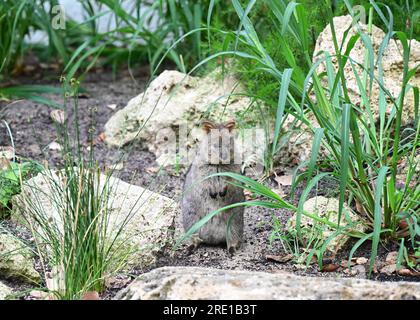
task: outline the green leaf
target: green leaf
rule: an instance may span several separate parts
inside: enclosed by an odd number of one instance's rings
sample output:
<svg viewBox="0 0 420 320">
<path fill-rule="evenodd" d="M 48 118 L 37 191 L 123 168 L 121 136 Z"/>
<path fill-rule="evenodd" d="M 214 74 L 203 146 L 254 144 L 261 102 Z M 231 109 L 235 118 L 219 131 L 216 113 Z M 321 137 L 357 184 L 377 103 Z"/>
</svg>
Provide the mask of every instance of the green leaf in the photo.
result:
<svg viewBox="0 0 420 320">
<path fill-rule="evenodd" d="M 210 37 L 211 39 L 210 29 L 211 19 L 215 3 L 215 0 L 210 0 L 209 7 L 208 6 L 207 21 L 207 33 L 208 43 L 210 47 Z"/>
<path fill-rule="evenodd" d="M 288 93 L 290 80 L 292 75 L 293 69 L 285 69 L 282 76 L 281 85 L 279 92 L 278 104 L 277 109 L 274 136 L 272 146 L 272 157 L 274 156 L 277 150 L 277 143 L 279 138 L 284 111 Z"/>
<path fill-rule="evenodd" d="M 343 107 L 341 129 L 341 149 L 340 172 L 340 189 L 339 204 L 338 221 L 338 225 L 340 225 L 341 219 L 345 198 L 348 179 L 349 163 L 349 152 L 350 144 L 349 140 L 350 134 L 349 135 L 350 130 L 349 126 L 350 122 L 351 105 L 347 104 L 344 104 Z"/>
<path fill-rule="evenodd" d="M 374 216 L 374 223 L 372 243 L 372 247 L 370 261 L 369 276 L 373 269 L 379 243 L 380 235 L 382 228 L 382 212 L 381 199 L 387 172 L 389 167 L 383 166 L 380 169 L 375 185 L 375 193 L 374 197 L 375 201 Z"/>
<path fill-rule="evenodd" d="M 18 86 L 0 88 L 0 97 L 2 96 L 6 97 L 22 98 L 26 99 L 31 100 L 38 103 L 47 105 L 56 108 L 63 108 L 62 105 L 48 98 L 39 95 L 37 94 L 47 93 L 62 94 L 62 88 L 49 86 L 45 85 L 22 85 Z"/>
</svg>

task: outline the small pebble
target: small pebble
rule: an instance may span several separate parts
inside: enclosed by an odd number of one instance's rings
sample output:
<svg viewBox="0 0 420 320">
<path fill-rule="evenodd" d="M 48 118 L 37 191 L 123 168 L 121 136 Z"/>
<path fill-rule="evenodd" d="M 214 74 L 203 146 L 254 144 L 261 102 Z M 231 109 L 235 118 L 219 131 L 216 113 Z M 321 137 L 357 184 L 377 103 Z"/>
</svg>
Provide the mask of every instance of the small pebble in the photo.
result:
<svg viewBox="0 0 420 320">
<path fill-rule="evenodd" d="M 52 142 L 48 145 L 48 148 L 53 151 L 60 151 L 62 150 L 62 146 L 58 143 L 54 141 Z"/>
<path fill-rule="evenodd" d="M 363 265 L 367 263 L 368 261 L 368 259 L 364 257 L 360 257 L 356 259 L 356 264 L 361 265 Z"/>
<path fill-rule="evenodd" d="M 115 110 L 117 108 L 117 104 L 110 104 L 106 106 L 108 107 L 108 108 L 112 110 Z"/>
</svg>

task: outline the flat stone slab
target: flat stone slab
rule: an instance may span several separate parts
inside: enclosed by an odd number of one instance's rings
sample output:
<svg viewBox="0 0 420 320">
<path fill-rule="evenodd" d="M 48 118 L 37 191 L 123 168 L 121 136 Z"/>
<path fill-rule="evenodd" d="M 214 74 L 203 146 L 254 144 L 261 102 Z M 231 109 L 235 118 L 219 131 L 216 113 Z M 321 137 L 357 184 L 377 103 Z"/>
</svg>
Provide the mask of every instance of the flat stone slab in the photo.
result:
<svg viewBox="0 0 420 320">
<path fill-rule="evenodd" d="M 246 271 L 223 270 L 197 267 L 163 267 L 151 271 L 142 275 L 127 287 L 119 292 L 114 299 L 119 300 L 173 300 L 177 299 L 186 300 L 209 299 L 222 300 L 226 299 L 239 300 L 289 300 L 293 299 L 312 300 L 330 300 L 334 299 L 343 300 L 373 299 L 388 300 L 411 299 L 420 299 L 420 283 L 412 282 L 380 282 L 369 280 L 350 278 L 339 278 L 307 277 L 299 276 L 289 273 L 269 273 Z"/>
</svg>

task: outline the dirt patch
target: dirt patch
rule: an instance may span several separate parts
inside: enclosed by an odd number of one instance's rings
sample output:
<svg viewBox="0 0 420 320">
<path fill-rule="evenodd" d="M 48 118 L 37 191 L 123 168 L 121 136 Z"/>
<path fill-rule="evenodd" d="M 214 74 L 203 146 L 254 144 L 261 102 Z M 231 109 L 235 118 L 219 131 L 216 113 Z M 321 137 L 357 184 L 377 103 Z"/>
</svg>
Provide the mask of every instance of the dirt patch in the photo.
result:
<svg viewBox="0 0 420 320">
<path fill-rule="evenodd" d="M 284 210 L 273 210 L 247 207 L 245 211 L 245 240 L 243 246 L 233 257 L 229 257 L 225 248 L 202 246 L 190 254 L 184 244 L 175 252 L 168 251 L 161 256 L 153 268 L 163 266 L 199 266 L 228 269 L 239 269 L 272 272 L 283 270 L 302 275 L 329 277 L 343 277 L 348 276 L 341 271 L 331 272 L 321 272 L 315 263 L 305 269 L 290 262 L 278 263 L 266 259 L 267 255 L 285 255 L 280 239 L 270 243 L 273 216 L 277 217 L 283 225 L 292 214 Z M 50 117 L 51 108 L 30 101 L 22 100 L 9 104 L 0 101 L 0 120 L 5 120 L 11 128 L 17 155 L 41 162 L 47 160 L 51 167 L 59 166 L 61 162 L 60 153 L 49 149 L 48 145 L 57 139 L 54 124 Z M 123 168 L 115 173 L 118 177 L 127 182 L 142 186 L 174 199 L 179 199 L 184 179 L 184 172 L 175 175 L 164 170 L 157 173 L 153 170 L 157 167 L 154 155 L 145 149 L 139 142 L 121 149 L 107 147 L 101 140 L 97 138 L 95 146 L 96 157 L 102 167 L 110 166 L 122 158 Z M 99 138 L 104 129 L 104 125 L 113 113 L 125 106 L 127 101 L 141 92 L 147 79 L 144 75 L 137 78 L 138 84 L 134 83 L 127 75 L 115 79 L 108 73 L 85 80 L 83 87 L 87 92 L 79 98 L 79 112 L 82 144 L 88 146 L 88 130 L 92 127 L 91 108 L 96 107 L 97 111 L 94 117 L 95 123 L 95 136 Z M 105 294 L 104 298 L 110 298 L 118 290 L 126 285 L 129 279 L 148 270 L 132 270 L 131 274 L 118 276 Z M 338 192 L 336 184 L 324 181 L 317 194 L 321 195 L 332 196 Z M 419 278 L 396 276 L 385 276 L 376 273 L 373 278 L 377 280 L 399 280 L 418 281 Z M 0 124 L 0 145 L 9 145 L 9 138 L 3 124 Z M 395 250 L 396 245 L 390 245 L 379 249 L 379 260 L 383 261 L 389 250 Z M 369 257 L 370 247 L 366 244 L 357 251 L 356 257 Z M 352 244 L 348 248 L 332 260 L 338 263 L 347 257 Z M 177 221 L 176 236 L 182 233 L 180 221 Z M 7 283 L 17 289 L 28 289 L 15 283 Z M 50 96 L 57 101 L 62 101 L 60 96 Z M 109 104 L 117 104 L 116 109 L 108 108 Z M 277 186 L 274 181 L 267 181 L 273 187 Z M 6 227 L 15 228 L 12 224 L 5 223 Z M 59 86 L 58 81 L 48 83 Z M 30 79 L 22 79 L 23 84 Z M 74 116 L 70 112 L 69 121 Z M 284 190 L 287 196 L 288 190 Z"/>
</svg>

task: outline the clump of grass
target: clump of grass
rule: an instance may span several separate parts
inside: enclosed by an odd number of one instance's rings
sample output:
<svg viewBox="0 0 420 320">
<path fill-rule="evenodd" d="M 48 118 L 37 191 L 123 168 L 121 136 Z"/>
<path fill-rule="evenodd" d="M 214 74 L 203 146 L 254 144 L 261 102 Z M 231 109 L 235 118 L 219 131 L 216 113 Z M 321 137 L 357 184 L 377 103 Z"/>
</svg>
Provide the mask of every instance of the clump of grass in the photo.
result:
<svg viewBox="0 0 420 320">
<path fill-rule="evenodd" d="M 68 83 L 64 82 L 65 92 L 65 106 L 69 99 L 73 99 L 73 119 L 74 137 L 71 133 L 71 125 L 65 117 L 57 117 L 58 121 L 56 127 L 62 149 L 63 169 L 52 169 L 47 166 L 41 177 L 42 183 L 46 185 L 45 189 L 33 184 L 24 184 L 20 202 L 22 215 L 34 236 L 38 254 L 41 260 L 45 274 L 51 277 L 46 279 L 48 289 L 54 293 L 59 299 L 80 299 L 88 291 L 102 292 L 105 287 L 105 279 L 125 267 L 131 248 L 121 248 L 122 238 L 122 230 L 126 225 L 131 217 L 131 213 L 118 225 L 110 224 L 110 196 L 113 187 L 109 181 L 112 170 L 101 176 L 100 168 L 95 158 L 93 140 L 94 129 L 95 123 L 91 123 L 88 136 L 89 146 L 87 151 L 80 138 L 77 94 L 79 83 L 73 79 Z M 41 199 L 46 197 L 51 204 L 51 209 Z M 95 111 L 91 109 L 91 116 L 93 120 Z"/>
</svg>

